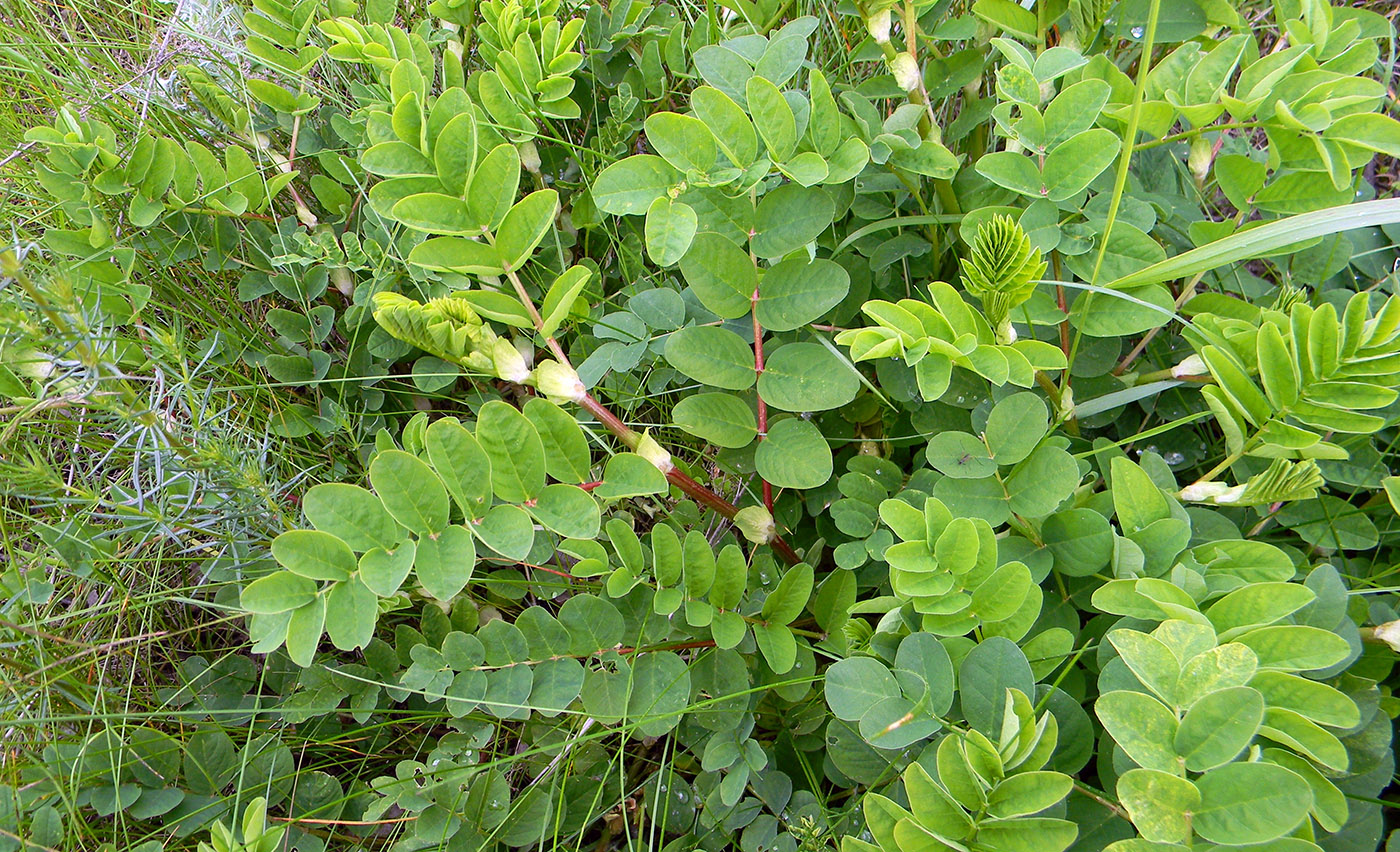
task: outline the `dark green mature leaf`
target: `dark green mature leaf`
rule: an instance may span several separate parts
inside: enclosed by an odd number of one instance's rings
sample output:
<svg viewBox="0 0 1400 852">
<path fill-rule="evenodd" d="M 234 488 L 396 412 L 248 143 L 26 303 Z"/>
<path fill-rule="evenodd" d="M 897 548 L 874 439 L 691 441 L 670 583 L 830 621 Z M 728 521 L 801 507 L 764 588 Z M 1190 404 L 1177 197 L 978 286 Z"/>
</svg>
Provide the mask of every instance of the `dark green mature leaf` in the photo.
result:
<svg viewBox="0 0 1400 852">
<path fill-rule="evenodd" d="M 754 366 L 754 353 L 739 335 L 727 329 L 710 326 L 691 326 L 668 335 L 664 355 L 670 364 L 683 374 L 694 380 L 710 386 L 732 390 L 745 390 L 753 385 L 757 375 Z"/>
<path fill-rule="evenodd" d="M 771 191 L 760 200 L 755 215 L 755 233 L 751 240 L 752 251 L 759 256 L 766 258 L 780 257 L 814 240 L 831 225 L 836 209 L 830 196 L 821 188 L 804 188 L 794 184 L 786 184 Z"/>
<path fill-rule="evenodd" d="M 840 407 L 854 399 L 860 388 L 860 378 L 856 372 L 825 347 L 815 343 L 790 343 L 774 351 L 766 358 L 764 370 L 758 380 L 759 395 L 771 406 L 788 412 L 819 411 Z"/>
<path fill-rule="evenodd" d="M 850 281 L 849 275 L 843 267 L 831 261 L 820 259 L 809 262 L 799 258 L 791 258 L 777 264 L 764 273 L 759 289 L 760 299 L 755 307 L 760 324 L 770 331 L 790 331 L 814 321 L 841 302 L 849 291 Z"/>
<path fill-rule="evenodd" d="M 1033 693 L 1035 680 L 1025 655 L 1015 643 L 1003 637 L 991 637 L 978 644 L 964 658 L 958 670 L 959 697 L 964 714 L 972 728 L 992 736 L 999 736 L 1006 707 L 1006 689 L 1016 689 L 1028 695 Z"/>
</svg>

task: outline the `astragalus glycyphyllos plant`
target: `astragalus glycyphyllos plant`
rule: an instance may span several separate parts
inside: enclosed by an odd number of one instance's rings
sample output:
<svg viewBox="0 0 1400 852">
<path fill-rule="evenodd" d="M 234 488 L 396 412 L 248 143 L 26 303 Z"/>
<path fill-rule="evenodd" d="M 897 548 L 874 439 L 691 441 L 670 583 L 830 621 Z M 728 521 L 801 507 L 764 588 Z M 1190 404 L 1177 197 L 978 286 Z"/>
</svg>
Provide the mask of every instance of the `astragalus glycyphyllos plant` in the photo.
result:
<svg viewBox="0 0 1400 852">
<path fill-rule="evenodd" d="M 73 107 L 31 131 L 33 181 L 55 204 L 30 254 L 6 266 L 3 388 L 18 412 L 111 398 L 149 428 L 181 425 L 141 408 L 135 388 L 174 357 L 142 342 L 180 324 L 180 310 L 147 283 L 161 276 L 236 293 L 264 330 L 201 350 L 277 398 L 260 427 L 307 465 L 304 488 L 276 511 L 266 547 L 243 540 L 206 565 L 186 603 L 241 629 L 172 659 L 150 714 L 112 715 L 43 744 L 0 800 L 44 847 L 59 847 L 96 814 L 133 848 L 290 844 L 298 849 L 696 849 L 990 852 L 1236 848 L 1361 852 L 1379 847 L 1392 771 L 1395 481 L 1390 473 L 1400 369 L 1395 237 L 1400 207 L 1379 175 L 1400 153 L 1400 123 L 1385 112 L 1394 27 L 1377 12 L 1314 0 L 1119 0 L 623 3 L 494 0 L 402 7 L 390 0 L 254 0 L 237 67 L 182 66 L 180 91 L 224 131 L 217 139 L 122 131 Z M 35 528 L 118 543 L 108 516 L 76 501 L 45 506 Z M 67 590 L 14 571 L 1 577 L 25 618 L 49 618 Z M 175 454 L 201 459 L 198 431 Z"/>
</svg>

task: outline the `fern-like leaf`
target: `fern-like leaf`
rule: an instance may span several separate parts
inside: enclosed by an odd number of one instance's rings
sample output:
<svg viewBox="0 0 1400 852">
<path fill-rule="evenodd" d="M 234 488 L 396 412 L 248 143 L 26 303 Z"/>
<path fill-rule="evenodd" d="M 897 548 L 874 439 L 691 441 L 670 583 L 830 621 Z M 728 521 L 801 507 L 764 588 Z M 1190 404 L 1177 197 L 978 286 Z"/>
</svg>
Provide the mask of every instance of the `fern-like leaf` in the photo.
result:
<svg viewBox="0 0 1400 852">
<path fill-rule="evenodd" d="M 1000 342 L 1009 342 L 1012 338 L 1009 321 L 1010 311 L 1023 303 L 1033 294 L 1036 282 L 1045 271 L 1046 263 L 1022 228 L 1011 217 L 998 215 L 979 225 L 969 257 L 962 259 L 962 283 L 967 292 L 980 300 L 990 323 L 996 331 Z"/>
<path fill-rule="evenodd" d="M 374 296 L 373 315 L 377 323 L 390 335 L 444 360 L 481 372 L 491 373 L 493 361 L 489 351 L 496 337 L 464 300 L 449 298 L 435 299 L 425 305 L 398 293 L 382 292 Z"/>
</svg>

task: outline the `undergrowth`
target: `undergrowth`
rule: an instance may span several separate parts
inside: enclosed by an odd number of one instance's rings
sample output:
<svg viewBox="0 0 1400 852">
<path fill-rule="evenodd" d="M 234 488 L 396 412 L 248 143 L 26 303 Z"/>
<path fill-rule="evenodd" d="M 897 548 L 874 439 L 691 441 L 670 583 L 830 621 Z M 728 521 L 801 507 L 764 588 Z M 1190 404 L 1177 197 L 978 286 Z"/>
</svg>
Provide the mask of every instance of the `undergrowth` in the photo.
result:
<svg viewBox="0 0 1400 852">
<path fill-rule="evenodd" d="M 0 6 L 0 163 L 6 250 L 0 254 L 0 735 L 0 850 L 491 849 L 1074 852 L 1223 848 L 1342 852 L 1393 848 L 1397 519 L 1400 479 L 1393 475 L 1400 381 L 1395 10 L 1389 4 L 1286 0 L 941 0 L 656 2 L 255 0 L 251 5 L 139 0 Z"/>
</svg>

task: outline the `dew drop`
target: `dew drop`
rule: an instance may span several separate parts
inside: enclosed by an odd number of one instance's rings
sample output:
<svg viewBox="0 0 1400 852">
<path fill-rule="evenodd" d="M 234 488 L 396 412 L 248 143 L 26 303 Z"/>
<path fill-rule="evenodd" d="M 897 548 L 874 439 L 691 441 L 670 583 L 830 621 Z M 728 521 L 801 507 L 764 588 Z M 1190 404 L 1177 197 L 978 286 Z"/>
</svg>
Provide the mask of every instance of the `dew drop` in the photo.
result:
<svg viewBox="0 0 1400 852">
<path fill-rule="evenodd" d="M 1144 28 L 1141 26 L 1135 26 L 1130 29 L 1131 36 L 1135 39 L 1141 39 L 1144 34 Z"/>
</svg>

